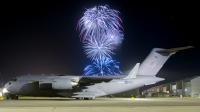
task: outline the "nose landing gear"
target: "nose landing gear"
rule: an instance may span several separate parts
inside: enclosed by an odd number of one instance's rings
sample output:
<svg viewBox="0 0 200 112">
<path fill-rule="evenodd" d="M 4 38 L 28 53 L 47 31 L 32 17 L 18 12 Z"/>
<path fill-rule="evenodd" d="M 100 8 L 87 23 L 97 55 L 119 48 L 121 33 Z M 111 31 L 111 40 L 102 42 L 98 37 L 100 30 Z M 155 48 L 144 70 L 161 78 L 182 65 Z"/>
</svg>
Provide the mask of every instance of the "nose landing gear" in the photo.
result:
<svg viewBox="0 0 200 112">
<path fill-rule="evenodd" d="M 13 99 L 17 100 L 18 98 L 18 96 L 13 94 L 6 94 L 4 95 L 5 99 Z"/>
</svg>

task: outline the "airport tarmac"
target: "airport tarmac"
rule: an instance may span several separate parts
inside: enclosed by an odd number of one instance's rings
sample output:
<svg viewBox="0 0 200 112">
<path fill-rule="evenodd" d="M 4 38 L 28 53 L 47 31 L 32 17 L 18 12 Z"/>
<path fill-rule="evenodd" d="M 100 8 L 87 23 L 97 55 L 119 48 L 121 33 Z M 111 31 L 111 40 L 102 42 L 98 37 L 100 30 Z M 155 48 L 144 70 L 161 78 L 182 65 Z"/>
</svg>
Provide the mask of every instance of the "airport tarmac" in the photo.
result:
<svg viewBox="0 0 200 112">
<path fill-rule="evenodd" d="M 6 100 L 0 101 L 0 112 L 92 112 L 90 111 L 97 112 L 149 112 L 200 112 L 200 98 L 137 98 L 133 100 L 130 98 L 98 98 L 91 100 L 79 100 L 67 98 L 51 98 L 31 97 L 21 97 L 17 100 Z"/>
</svg>

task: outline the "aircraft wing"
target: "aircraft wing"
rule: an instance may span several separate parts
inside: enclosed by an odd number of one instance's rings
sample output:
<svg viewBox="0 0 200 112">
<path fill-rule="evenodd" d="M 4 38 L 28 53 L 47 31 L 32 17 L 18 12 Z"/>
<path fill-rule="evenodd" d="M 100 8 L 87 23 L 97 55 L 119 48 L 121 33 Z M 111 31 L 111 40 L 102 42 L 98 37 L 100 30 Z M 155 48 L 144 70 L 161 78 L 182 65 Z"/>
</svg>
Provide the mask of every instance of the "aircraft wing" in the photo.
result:
<svg viewBox="0 0 200 112">
<path fill-rule="evenodd" d="M 114 79 L 118 79 L 126 77 L 125 75 L 120 75 L 118 76 L 81 76 L 80 80 L 79 81 L 80 85 L 82 83 L 86 83 L 84 84 L 89 83 L 87 84 L 91 83 L 95 83 L 108 82 Z"/>
</svg>

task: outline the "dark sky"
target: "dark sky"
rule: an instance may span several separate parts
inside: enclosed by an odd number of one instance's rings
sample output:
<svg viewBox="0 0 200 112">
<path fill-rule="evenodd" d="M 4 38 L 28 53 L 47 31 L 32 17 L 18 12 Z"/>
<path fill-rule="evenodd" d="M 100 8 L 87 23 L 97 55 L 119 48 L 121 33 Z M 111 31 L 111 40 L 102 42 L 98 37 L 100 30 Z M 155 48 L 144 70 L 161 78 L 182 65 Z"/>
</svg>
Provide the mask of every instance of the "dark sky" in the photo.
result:
<svg viewBox="0 0 200 112">
<path fill-rule="evenodd" d="M 4 82 L 5 82 L 16 76 L 29 74 L 58 74 L 81 75 L 83 74 L 83 70 L 85 66 L 91 63 L 84 53 L 80 40 L 79 33 L 76 29 L 78 21 L 83 15 L 85 8 L 90 8 L 99 5 L 109 5 L 111 9 L 114 9 L 120 11 L 120 16 L 123 22 L 122 25 L 124 29 L 124 40 L 119 49 L 115 52 L 114 59 L 120 62 L 119 66 L 122 72 L 126 74 L 138 62 L 142 62 L 153 48 L 157 47 L 160 48 L 171 48 L 187 46 L 195 46 L 195 48 L 182 51 L 175 54 L 169 59 L 157 75 L 158 76 L 166 79 L 163 83 L 174 81 L 198 75 L 200 75 L 200 51 L 198 38 L 200 38 L 198 31 L 199 27 L 195 27 L 199 21 L 197 23 L 197 18 L 199 15 L 197 3 L 191 1 L 183 2 L 161 1 L 163 2 L 149 1 L 129 2 L 125 0 L 118 1 L 116 0 L 105 0 L 101 1 L 97 0 L 74 0 L 70 1 L 48 0 L 47 2 L 34 0 L 29 0 L 25 2 L 14 1 L 1 2 L 0 11 L 1 18 L 0 25 L 0 69 Z"/>
</svg>

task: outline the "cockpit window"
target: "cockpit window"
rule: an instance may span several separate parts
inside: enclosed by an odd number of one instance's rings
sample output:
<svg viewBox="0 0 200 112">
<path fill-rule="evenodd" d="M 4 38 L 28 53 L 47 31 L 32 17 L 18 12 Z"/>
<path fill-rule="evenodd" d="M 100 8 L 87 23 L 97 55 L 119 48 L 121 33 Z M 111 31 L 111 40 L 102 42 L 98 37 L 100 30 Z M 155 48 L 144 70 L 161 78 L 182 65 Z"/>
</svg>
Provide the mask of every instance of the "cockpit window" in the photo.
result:
<svg viewBox="0 0 200 112">
<path fill-rule="evenodd" d="M 15 82 L 18 80 L 15 78 L 13 79 L 11 80 Z"/>
</svg>

